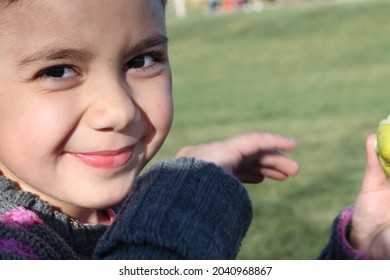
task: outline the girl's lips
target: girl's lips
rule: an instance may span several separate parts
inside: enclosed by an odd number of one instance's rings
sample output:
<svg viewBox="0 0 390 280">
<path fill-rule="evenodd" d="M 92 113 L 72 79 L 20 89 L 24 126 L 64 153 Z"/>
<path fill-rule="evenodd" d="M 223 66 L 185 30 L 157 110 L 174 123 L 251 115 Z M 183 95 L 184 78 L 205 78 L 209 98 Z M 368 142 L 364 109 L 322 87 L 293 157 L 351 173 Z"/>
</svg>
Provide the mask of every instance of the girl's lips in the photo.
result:
<svg viewBox="0 0 390 280">
<path fill-rule="evenodd" d="M 70 153 L 79 160 L 94 168 L 107 169 L 117 168 L 126 165 L 128 161 L 132 158 L 133 154 L 134 146 L 130 146 L 114 151 L 104 151 L 85 153 Z"/>
</svg>

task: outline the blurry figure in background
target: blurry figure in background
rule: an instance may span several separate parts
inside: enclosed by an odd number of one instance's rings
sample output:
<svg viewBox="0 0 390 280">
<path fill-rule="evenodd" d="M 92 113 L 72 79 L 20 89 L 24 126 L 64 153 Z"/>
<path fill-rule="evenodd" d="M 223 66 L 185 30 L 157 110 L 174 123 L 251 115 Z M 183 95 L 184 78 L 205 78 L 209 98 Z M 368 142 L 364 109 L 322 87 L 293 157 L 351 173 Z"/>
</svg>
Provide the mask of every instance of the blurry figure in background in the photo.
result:
<svg viewBox="0 0 390 280">
<path fill-rule="evenodd" d="M 236 0 L 236 4 L 237 8 L 242 9 L 245 3 L 245 0 Z"/>
<path fill-rule="evenodd" d="M 253 12 L 262 12 L 264 9 L 264 5 L 262 1 L 260 0 L 225 0 L 224 3 L 224 11 L 230 13 L 230 12 L 239 11 L 248 12 L 246 13 Z"/>
<path fill-rule="evenodd" d="M 176 16 L 180 18 L 184 18 L 185 17 L 187 13 L 186 9 L 186 5 L 185 0 L 174 0 L 175 10 Z"/>
<path fill-rule="evenodd" d="M 262 1 L 260 0 L 255 0 L 251 5 L 251 10 L 255 12 L 262 12 L 264 9 L 264 5 Z"/>
<path fill-rule="evenodd" d="M 253 12 L 262 12 L 264 9 L 264 5 L 262 1 L 260 0 L 221 0 L 223 1 L 215 0 L 208 0 L 208 10 L 210 14 L 216 14 L 221 11 L 226 14 L 227 13 L 232 13 L 238 11 L 242 11 L 246 13 Z"/>
<path fill-rule="evenodd" d="M 209 11 L 214 14 L 218 12 L 219 6 L 219 1 L 217 0 L 210 0 L 208 1 L 209 7 Z"/>
<path fill-rule="evenodd" d="M 223 12 L 228 13 L 230 13 L 234 11 L 235 9 L 235 1 L 231 0 L 224 0 L 222 6 L 222 8 Z"/>
<path fill-rule="evenodd" d="M 242 10 L 245 12 L 250 12 L 251 10 L 251 4 L 249 0 L 242 0 Z"/>
</svg>

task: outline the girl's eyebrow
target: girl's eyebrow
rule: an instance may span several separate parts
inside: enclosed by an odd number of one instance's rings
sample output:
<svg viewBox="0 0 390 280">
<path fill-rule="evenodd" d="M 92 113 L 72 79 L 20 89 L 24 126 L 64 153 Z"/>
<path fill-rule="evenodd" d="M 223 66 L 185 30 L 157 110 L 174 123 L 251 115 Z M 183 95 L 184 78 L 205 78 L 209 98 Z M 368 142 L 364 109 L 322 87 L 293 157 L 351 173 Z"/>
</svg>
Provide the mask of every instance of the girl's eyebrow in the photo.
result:
<svg viewBox="0 0 390 280">
<path fill-rule="evenodd" d="M 86 61 L 92 59 L 95 55 L 91 52 L 84 50 L 67 48 L 63 48 L 53 47 L 47 46 L 23 59 L 18 63 L 18 68 L 22 68 L 28 66 L 28 64 L 35 63 L 33 62 L 48 61 L 66 59 L 73 59 L 77 60 Z"/>
<path fill-rule="evenodd" d="M 168 41 L 168 39 L 165 35 L 158 33 L 157 33 L 139 42 L 134 45 L 130 45 L 130 48 L 131 52 L 138 53 L 148 49 L 151 48 L 161 45 L 167 45 Z"/>
<path fill-rule="evenodd" d="M 27 66 L 32 63 L 45 61 L 49 61 L 67 59 L 71 59 L 81 61 L 86 61 L 90 60 L 95 57 L 95 54 L 87 50 L 79 49 L 67 48 L 53 47 L 49 45 L 37 51 L 23 59 L 17 64 L 18 68 L 23 68 Z M 157 33 L 133 45 L 130 45 L 131 52 L 138 53 L 153 47 L 160 45 L 167 45 L 168 39 L 164 34 Z"/>
</svg>

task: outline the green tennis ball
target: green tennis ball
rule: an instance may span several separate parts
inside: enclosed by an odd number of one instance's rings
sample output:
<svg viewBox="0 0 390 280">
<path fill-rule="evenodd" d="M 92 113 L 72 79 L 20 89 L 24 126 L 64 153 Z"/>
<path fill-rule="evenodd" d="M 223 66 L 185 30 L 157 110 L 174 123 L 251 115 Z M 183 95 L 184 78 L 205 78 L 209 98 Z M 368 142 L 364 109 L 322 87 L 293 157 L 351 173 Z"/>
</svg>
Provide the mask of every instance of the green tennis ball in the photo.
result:
<svg viewBox="0 0 390 280">
<path fill-rule="evenodd" d="M 384 171 L 387 175 L 389 178 L 390 176 L 390 114 L 388 117 L 380 122 L 377 130 L 376 151 L 381 165 Z"/>
</svg>

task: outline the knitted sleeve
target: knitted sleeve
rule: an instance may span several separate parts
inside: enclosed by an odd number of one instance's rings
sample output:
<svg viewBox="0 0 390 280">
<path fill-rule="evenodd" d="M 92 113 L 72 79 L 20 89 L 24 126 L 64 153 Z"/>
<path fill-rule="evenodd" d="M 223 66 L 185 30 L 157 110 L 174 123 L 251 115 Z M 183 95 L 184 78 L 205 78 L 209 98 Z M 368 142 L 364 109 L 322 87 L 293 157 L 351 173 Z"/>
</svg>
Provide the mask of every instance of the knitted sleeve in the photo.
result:
<svg viewBox="0 0 390 280">
<path fill-rule="evenodd" d="M 95 252 L 95 258 L 100 259 L 234 259 L 237 254 L 242 240 L 250 224 L 252 217 L 252 208 L 247 192 L 239 181 L 227 174 L 217 166 L 194 159 L 182 158 L 162 162 L 153 166 L 148 172 L 141 176 L 124 204 L 119 211 L 115 220 L 100 241 Z"/>
<path fill-rule="evenodd" d="M 320 255 L 318 259 L 337 260 L 366 260 L 371 258 L 356 249 L 349 243 L 348 239 L 350 231 L 353 212 L 353 207 L 348 207 L 341 212 L 335 220 L 333 224 L 331 237 L 329 242 Z"/>
</svg>

